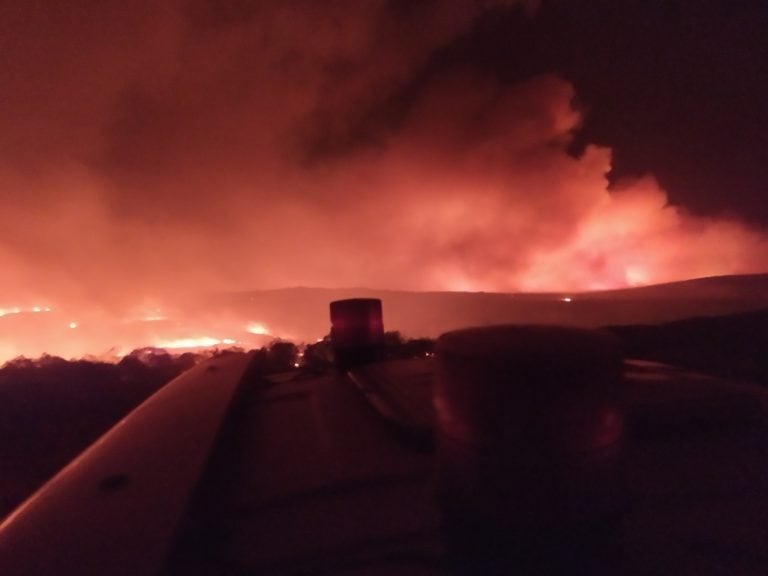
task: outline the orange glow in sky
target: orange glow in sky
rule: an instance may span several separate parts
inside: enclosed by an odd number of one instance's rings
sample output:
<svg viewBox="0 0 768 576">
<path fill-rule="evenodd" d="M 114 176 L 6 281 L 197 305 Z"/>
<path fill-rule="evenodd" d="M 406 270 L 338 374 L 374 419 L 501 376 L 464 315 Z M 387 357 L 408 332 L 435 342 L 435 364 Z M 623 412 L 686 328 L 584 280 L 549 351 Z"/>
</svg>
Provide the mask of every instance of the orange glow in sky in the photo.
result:
<svg viewBox="0 0 768 576">
<path fill-rule="evenodd" d="M 508 78 L 486 67 L 443 57 L 473 34 L 487 10 L 515 11 L 520 3 L 503 0 L 413 3 L 411 27 L 424 33 L 402 33 L 403 18 L 392 7 L 411 3 L 338 1 L 312 11 L 274 0 L 255 3 L 144 3 L 129 15 L 114 4 L 73 1 L 77 9 L 39 10 L 36 3 L 18 3 L 7 26 L 0 86 L 7 87 L 0 110 L 0 271 L 0 349 L 5 357 L 23 353 L 112 353 L 139 346 L 262 342 L 294 334 L 313 339 L 325 335 L 297 331 L 291 318 L 309 314 L 300 302 L 287 304 L 281 325 L 244 307 L 241 317 L 221 318 L 198 303 L 201 298 L 296 286 L 426 291 L 551 292 L 573 295 L 575 308 L 579 292 L 650 284 L 714 275 L 768 272 L 768 234 L 728 214 L 694 212 L 669 200 L 684 197 L 662 188 L 652 174 L 614 182 L 612 149 L 579 141 L 590 121 L 588 106 L 578 106 L 577 86 L 555 72 Z"/>
</svg>

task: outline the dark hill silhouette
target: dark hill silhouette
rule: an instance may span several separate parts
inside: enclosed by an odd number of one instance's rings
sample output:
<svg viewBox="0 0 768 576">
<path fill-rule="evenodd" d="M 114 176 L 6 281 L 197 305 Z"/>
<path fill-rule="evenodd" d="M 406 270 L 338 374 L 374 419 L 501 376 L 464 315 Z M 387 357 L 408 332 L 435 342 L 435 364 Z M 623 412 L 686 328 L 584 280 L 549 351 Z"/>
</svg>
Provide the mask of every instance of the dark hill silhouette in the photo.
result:
<svg viewBox="0 0 768 576">
<path fill-rule="evenodd" d="M 697 317 L 655 325 L 638 325 L 616 326 L 609 328 L 623 340 L 628 356 L 659 361 L 729 378 L 749 380 L 768 385 L 768 308 L 760 310 L 713 317 Z"/>
<path fill-rule="evenodd" d="M 280 331 L 279 336 L 296 341 L 310 342 L 327 334 L 329 330 L 327 305 L 329 301 L 357 297 L 382 299 L 386 330 L 397 330 L 407 337 L 436 337 L 445 331 L 475 325 L 514 323 L 542 323 L 589 327 L 630 324 L 654 324 L 697 316 L 721 315 L 764 308 L 768 308 L 768 274 L 713 277 L 644 287 L 589 293 L 519 293 L 417 292 L 358 289 L 294 288 L 231 293 L 210 294 L 198 305 L 215 315 L 257 321 Z"/>
</svg>

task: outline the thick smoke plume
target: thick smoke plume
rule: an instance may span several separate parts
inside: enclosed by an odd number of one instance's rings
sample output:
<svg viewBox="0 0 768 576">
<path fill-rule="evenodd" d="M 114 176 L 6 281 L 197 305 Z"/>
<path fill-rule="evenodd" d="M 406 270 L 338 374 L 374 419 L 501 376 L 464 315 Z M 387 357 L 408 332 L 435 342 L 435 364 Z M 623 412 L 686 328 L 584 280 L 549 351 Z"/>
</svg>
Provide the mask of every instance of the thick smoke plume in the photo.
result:
<svg viewBox="0 0 768 576">
<path fill-rule="evenodd" d="M 574 86 L 552 74 L 511 85 L 468 65 L 454 66 L 439 60 L 439 52 L 467 32 L 485 10 L 522 10 L 511 2 L 290 1 L 69 2 L 1 2 L 0 7 L 0 196 L 2 203 L 0 306 L 38 302 L 86 304 L 123 311 L 155 299 L 165 301 L 204 291 L 307 285 L 443 290 L 588 290 L 768 269 L 767 237 L 733 220 L 697 218 L 672 205 L 651 176 L 608 189 L 611 150 L 590 146 L 575 157 L 568 148 L 584 117 L 574 105 Z"/>
</svg>

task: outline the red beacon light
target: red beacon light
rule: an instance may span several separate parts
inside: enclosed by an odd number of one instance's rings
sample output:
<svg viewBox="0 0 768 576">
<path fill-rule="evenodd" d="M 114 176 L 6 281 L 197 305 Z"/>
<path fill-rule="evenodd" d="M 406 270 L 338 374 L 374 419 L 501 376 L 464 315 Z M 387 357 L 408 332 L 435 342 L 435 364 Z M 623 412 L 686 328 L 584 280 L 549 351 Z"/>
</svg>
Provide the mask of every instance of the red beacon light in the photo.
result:
<svg viewBox="0 0 768 576">
<path fill-rule="evenodd" d="M 374 361 L 379 358 L 384 339 L 382 304 L 380 299 L 368 298 L 354 298 L 334 301 L 330 303 L 331 329 L 331 341 L 337 365 L 344 368 Z"/>
</svg>

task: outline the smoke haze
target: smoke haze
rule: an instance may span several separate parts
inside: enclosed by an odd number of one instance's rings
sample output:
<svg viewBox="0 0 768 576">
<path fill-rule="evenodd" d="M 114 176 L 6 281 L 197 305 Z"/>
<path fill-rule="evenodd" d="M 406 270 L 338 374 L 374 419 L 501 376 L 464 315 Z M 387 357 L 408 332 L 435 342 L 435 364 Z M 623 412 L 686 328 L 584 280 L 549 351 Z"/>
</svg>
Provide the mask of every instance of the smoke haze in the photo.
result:
<svg viewBox="0 0 768 576">
<path fill-rule="evenodd" d="M 190 293 L 303 285 L 428 290 L 522 291 L 603 289 L 722 274 L 768 271 L 767 236 L 735 219 L 691 216 L 683 206 L 672 206 L 652 176 L 608 186 L 612 150 L 591 145 L 574 154 L 570 146 L 585 118 L 575 103 L 575 87 L 553 73 L 511 84 L 478 67 L 438 63 L 440 51 L 468 32 L 487 10 L 536 10 L 508 2 L 295 1 L 159 2 L 2 2 L 0 8 L 0 197 L 2 204 L 0 305 L 54 304 L 93 305 L 124 311 L 148 301 L 178 301 Z"/>
</svg>

